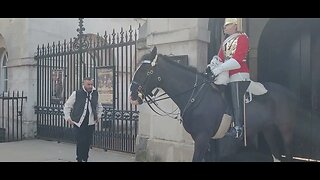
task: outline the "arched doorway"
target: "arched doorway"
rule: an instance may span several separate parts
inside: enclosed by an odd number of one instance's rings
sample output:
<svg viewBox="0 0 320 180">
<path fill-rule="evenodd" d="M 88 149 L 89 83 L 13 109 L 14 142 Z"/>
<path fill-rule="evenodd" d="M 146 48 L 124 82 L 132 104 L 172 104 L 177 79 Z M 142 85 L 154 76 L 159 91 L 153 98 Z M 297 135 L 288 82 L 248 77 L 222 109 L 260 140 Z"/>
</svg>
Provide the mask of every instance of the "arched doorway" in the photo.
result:
<svg viewBox="0 0 320 180">
<path fill-rule="evenodd" d="M 299 102 L 304 111 L 304 118 L 300 119 L 297 125 L 295 149 L 295 155 L 297 156 L 316 159 L 320 160 L 320 133 L 317 132 L 320 127 L 320 42 L 320 19 L 315 18 L 313 19 L 270 19 L 266 25 L 261 35 L 258 50 L 258 81 L 271 81 L 279 83 L 286 86 L 298 95 Z"/>
<path fill-rule="evenodd" d="M 6 51 L 4 50 L 6 49 L 1 49 L 0 52 L 0 95 L 3 92 L 7 92 L 8 90 L 8 66 L 7 68 L 8 60 L 8 56 Z"/>
<path fill-rule="evenodd" d="M 223 30 L 222 32 L 224 22 L 224 18 L 210 18 L 208 24 L 208 28 L 210 32 L 210 42 L 208 45 L 208 62 L 209 64 L 211 60 L 214 55 L 217 55 L 223 38 Z"/>
</svg>

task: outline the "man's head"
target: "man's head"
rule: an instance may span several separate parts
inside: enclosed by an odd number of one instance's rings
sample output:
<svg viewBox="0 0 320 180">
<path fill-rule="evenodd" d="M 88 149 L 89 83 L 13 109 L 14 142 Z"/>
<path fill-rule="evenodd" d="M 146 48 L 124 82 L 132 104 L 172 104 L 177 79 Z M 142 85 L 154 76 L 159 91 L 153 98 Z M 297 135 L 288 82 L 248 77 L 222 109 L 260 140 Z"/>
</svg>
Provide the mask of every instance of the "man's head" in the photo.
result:
<svg viewBox="0 0 320 180">
<path fill-rule="evenodd" d="M 87 77 L 83 79 L 83 85 L 85 89 L 87 92 L 91 92 L 93 88 L 93 82 L 92 78 L 88 77 Z"/>
<path fill-rule="evenodd" d="M 238 30 L 238 26 L 237 28 L 238 23 L 238 19 L 236 18 L 225 18 L 224 29 L 224 33 L 230 35 L 231 35 L 237 32 Z"/>
</svg>

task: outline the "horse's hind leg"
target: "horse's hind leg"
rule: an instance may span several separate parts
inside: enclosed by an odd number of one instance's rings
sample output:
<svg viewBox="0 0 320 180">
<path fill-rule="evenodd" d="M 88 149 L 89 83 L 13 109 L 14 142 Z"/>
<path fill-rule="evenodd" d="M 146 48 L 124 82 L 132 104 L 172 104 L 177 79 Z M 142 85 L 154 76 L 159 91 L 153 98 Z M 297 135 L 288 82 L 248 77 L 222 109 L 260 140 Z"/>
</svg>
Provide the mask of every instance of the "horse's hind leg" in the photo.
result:
<svg viewBox="0 0 320 180">
<path fill-rule="evenodd" d="M 207 133 L 199 133 L 201 134 L 194 135 L 192 136 L 195 142 L 194 147 L 194 152 L 192 161 L 195 162 L 200 162 L 204 161 L 204 158 L 206 153 L 208 149 L 208 145 L 210 137 Z"/>
<path fill-rule="evenodd" d="M 280 135 L 277 131 L 277 130 L 274 126 L 270 126 L 270 127 L 264 129 L 263 132 L 264 137 L 266 141 L 273 156 L 278 159 L 281 159 L 281 152 L 282 146 L 280 142 L 279 141 L 279 135 Z"/>
<path fill-rule="evenodd" d="M 293 134 L 293 130 L 291 125 L 285 124 L 283 124 L 278 127 L 282 137 L 285 154 L 285 161 L 292 161 L 293 159 L 292 148 Z"/>
</svg>

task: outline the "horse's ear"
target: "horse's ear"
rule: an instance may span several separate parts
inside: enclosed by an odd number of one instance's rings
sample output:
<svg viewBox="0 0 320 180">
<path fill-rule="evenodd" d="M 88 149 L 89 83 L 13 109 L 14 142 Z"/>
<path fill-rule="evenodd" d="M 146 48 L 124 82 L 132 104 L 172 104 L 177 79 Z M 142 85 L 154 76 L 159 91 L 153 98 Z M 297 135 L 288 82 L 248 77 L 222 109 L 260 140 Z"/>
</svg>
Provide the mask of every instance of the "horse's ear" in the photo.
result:
<svg viewBox="0 0 320 180">
<path fill-rule="evenodd" d="M 155 45 L 154 48 L 152 50 L 151 55 L 154 56 L 157 54 L 157 49 Z"/>
</svg>

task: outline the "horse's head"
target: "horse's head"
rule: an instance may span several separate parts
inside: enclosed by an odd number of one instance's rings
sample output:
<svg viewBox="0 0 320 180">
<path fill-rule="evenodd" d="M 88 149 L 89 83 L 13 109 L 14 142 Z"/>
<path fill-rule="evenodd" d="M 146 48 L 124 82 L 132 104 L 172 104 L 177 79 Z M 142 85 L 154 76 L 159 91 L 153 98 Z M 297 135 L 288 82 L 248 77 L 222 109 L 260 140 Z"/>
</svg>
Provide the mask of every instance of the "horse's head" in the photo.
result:
<svg viewBox="0 0 320 180">
<path fill-rule="evenodd" d="M 130 88 L 130 102 L 134 105 L 142 104 L 144 99 L 146 95 L 150 95 L 152 92 L 152 90 L 158 86 L 161 80 L 161 78 L 158 71 L 156 70 L 158 69 L 156 65 L 158 60 L 157 49 L 158 48 L 154 47 L 151 53 L 143 55 L 141 59 L 141 64 L 139 68 L 136 71 L 133 77 L 132 82 Z"/>
</svg>

